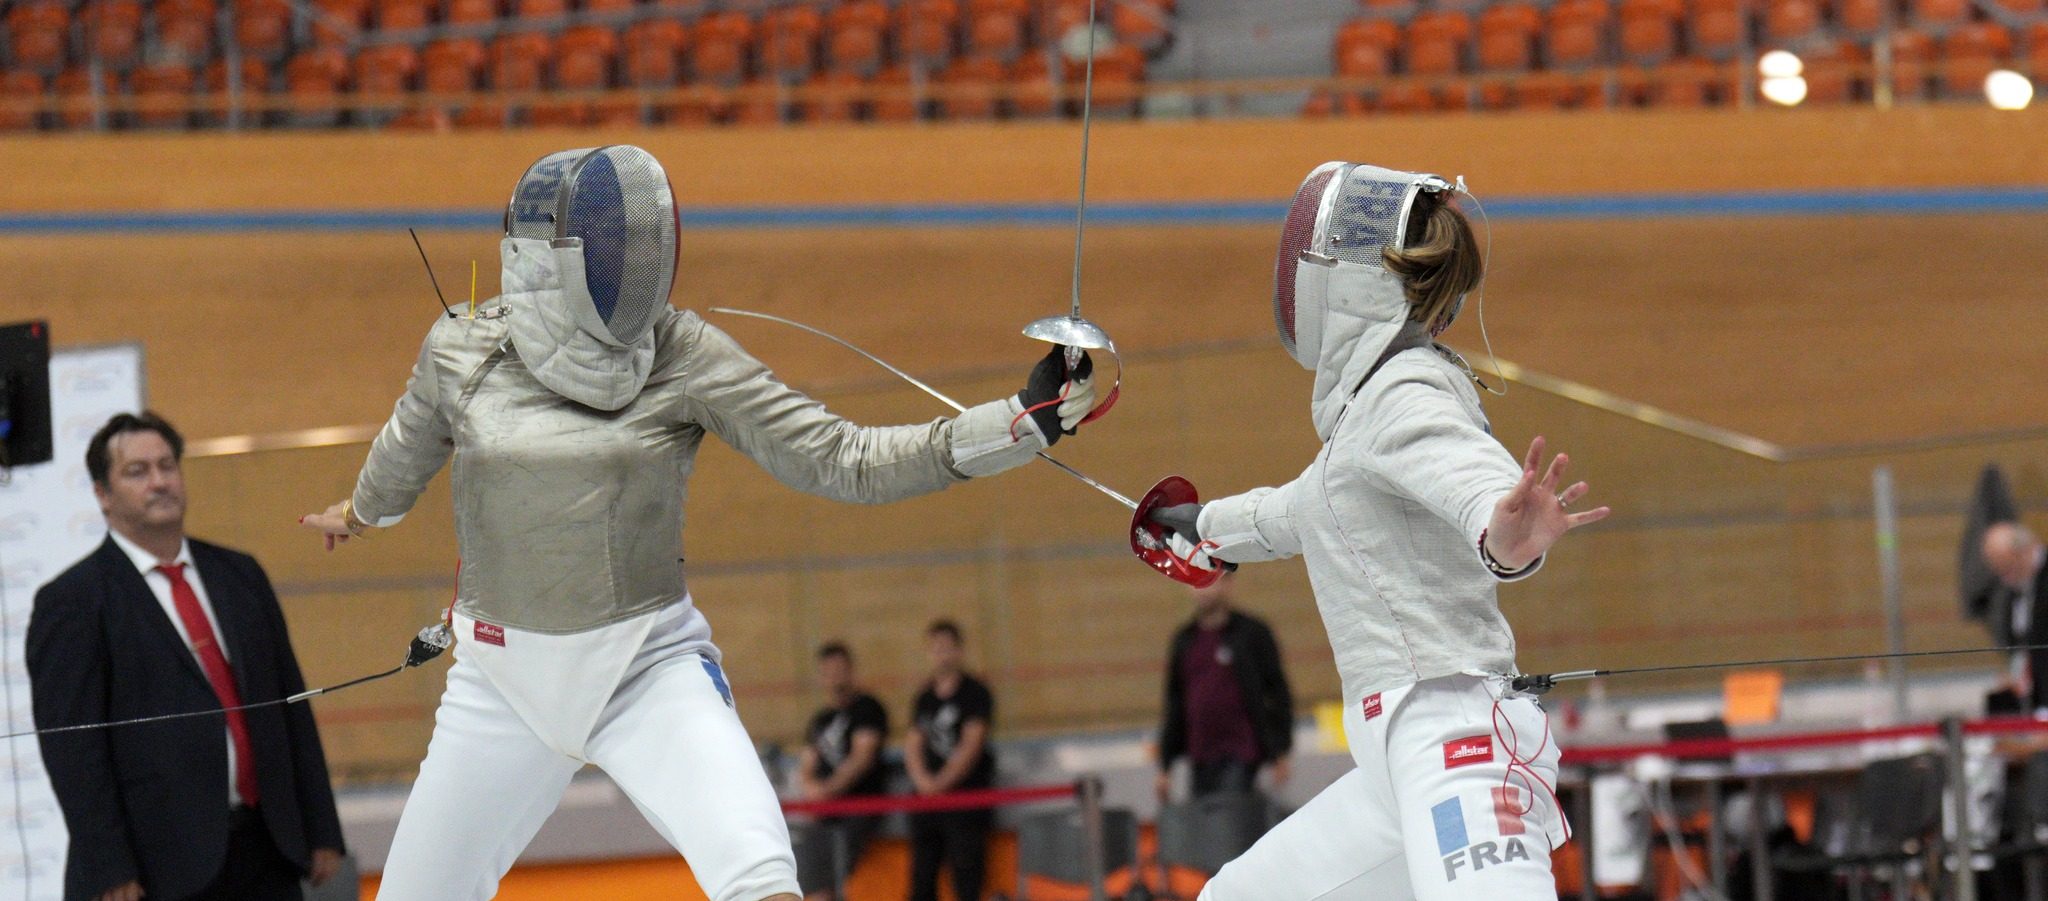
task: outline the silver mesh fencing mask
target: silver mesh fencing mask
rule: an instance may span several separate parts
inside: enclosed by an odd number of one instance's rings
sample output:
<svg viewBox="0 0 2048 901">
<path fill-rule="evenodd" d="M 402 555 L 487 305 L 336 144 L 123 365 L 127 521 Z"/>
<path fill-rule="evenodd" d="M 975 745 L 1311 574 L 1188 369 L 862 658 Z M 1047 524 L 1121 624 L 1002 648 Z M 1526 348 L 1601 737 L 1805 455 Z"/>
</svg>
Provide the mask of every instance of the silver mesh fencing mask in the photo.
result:
<svg viewBox="0 0 2048 901">
<path fill-rule="evenodd" d="M 1437 176 L 1342 162 L 1329 162 L 1314 168 L 1300 186 L 1287 212 L 1275 265 L 1274 313 L 1280 340 L 1291 356 L 1305 368 L 1316 370 L 1323 346 L 1325 320 L 1331 307 L 1330 279 L 1302 276 L 1306 266 L 1333 267 L 1349 264 L 1385 274 L 1382 251 L 1404 246 L 1409 218 L 1419 193 L 1456 190 L 1453 184 Z"/>
<path fill-rule="evenodd" d="M 505 230 L 508 237 L 546 240 L 558 247 L 569 241 L 581 241 L 583 263 L 582 282 L 594 315 L 594 336 L 617 346 L 632 345 L 648 332 L 658 311 L 667 308 L 678 261 L 679 216 L 670 181 L 654 155 L 628 144 L 553 152 L 532 165 L 519 179 L 505 213 Z"/>
</svg>

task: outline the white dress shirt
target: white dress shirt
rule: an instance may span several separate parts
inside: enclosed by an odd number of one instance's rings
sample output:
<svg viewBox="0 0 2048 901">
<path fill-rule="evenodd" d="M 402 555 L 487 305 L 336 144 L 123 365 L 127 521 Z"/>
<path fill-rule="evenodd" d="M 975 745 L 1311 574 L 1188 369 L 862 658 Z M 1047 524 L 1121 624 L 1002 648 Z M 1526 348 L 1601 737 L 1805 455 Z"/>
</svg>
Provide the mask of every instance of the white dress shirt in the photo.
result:
<svg viewBox="0 0 2048 901">
<path fill-rule="evenodd" d="M 162 608 L 165 615 L 188 649 L 192 648 L 192 640 L 176 607 L 169 577 L 155 568 L 161 564 L 184 564 L 184 579 L 192 589 L 216 637 L 216 642 L 224 658 L 232 662 L 227 643 L 205 587 L 189 549 L 189 542 L 182 541 L 175 560 L 163 561 L 111 528 L 109 534 L 113 541 L 130 559 L 138 569 Z M 228 753 L 228 798 L 231 806 L 241 805 L 242 800 L 235 788 L 238 764 L 231 733 L 223 726 Z M 193 659 L 199 660 L 195 650 Z"/>
</svg>

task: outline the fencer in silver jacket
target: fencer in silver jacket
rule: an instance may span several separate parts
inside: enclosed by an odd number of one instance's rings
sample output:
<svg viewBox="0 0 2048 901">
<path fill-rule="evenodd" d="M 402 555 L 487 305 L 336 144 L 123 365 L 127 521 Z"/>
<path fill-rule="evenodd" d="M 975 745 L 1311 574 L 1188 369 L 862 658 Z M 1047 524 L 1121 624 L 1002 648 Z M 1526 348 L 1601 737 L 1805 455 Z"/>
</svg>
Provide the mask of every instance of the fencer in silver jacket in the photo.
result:
<svg viewBox="0 0 2048 901">
<path fill-rule="evenodd" d="M 509 332 L 514 318 L 531 313 L 497 298 L 480 306 L 474 318 L 438 319 L 426 338 L 404 394 L 368 454 L 351 501 L 358 518 L 387 527 L 408 512 L 431 477 L 454 455 L 451 475 L 461 567 L 456 611 L 497 625 L 543 633 L 578 632 L 630 618 L 684 599 L 683 504 L 697 451 L 707 432 L 716 435 L 794 489 L 843 501 L 876 504 L 906 498 L 1021 465 L 1046 444 L 1027 424 L 1013 442 L 1008 428 L 1022 408 L 1014 397 L 982 404 L 953 419 L 872 428 L 851 423 L 783 382 L 728 335 L 690 311 L 663 310 L 653 328 L 653 356 L 643 388 L 615 411 L 597 409 L 564 397 L 534 377 Z"/>
</svg>

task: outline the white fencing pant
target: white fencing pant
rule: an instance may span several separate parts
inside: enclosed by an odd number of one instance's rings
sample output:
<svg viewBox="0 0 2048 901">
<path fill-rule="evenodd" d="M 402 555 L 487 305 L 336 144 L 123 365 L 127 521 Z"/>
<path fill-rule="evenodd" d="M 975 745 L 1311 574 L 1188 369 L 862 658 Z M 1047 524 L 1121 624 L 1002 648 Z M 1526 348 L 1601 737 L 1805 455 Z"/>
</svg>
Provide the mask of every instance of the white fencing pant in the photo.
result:
<svg viewBox="0 0 2048 901">
<path fill-rule="evenodd" d="M 571 778 L 586 762 L 602 767 L 667 841 L 681 852 L 712 901 L 753 901 L 799 890 L 785 819 L 716 663 L 663 628 L 665 611 L 583 634 L 549 635 L 503 629 L 501 646 L 478 641 L 473 620 L 456 616 L 457 645 L 430 746 L 398 824 L 379 890 L 378 901 L 481 901 L 495 895 L 500 880 L 558 803 Z"/>
<path fill-rule="evenodd" d="M 1540 708 L 1531 698 L 1502 698 L 1504 679 L 1463 675 L 1430 680 L 1368 698 L 1347 708 L 1344 724 L 1356 766 L 1228 865 L 1202 890 L 1201 901 L 1384 899 L 1388 901 L 1555 901 L 1557 895 L 1549 855 L 1568 835 L 1554 792 L 1559 751 Z"/>
</svg>

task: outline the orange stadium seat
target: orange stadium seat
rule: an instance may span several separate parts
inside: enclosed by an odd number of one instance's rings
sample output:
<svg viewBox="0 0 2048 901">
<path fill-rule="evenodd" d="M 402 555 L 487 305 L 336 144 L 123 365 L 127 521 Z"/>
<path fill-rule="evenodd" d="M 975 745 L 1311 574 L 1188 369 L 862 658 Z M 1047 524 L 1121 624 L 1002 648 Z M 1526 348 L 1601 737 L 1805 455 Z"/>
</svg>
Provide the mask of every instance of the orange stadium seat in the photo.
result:
<svg viewBox="0 0 2048 901">
<path fill-rule="evenodd" d="M 52 72 L 64 66 L 66 53 L 65 38 L 71 18 L 66 4 L 57 0 L 32 0 L 32 2 L 20 3 L 8 10 L 5 20 L 7 26 L 10 61 L 17 68 L 46 72 Z"/>
<path fill-rule="evenodd" d="M 1480 69 L 1487 71 L 1519 72 L 1527 70 L 1533 60 L 1533 40 L 1542 23 L 1542 14 L 1528 3 L 1511 0 L 1486 10 L 1477 22 L 1477 61 Z"/>
<path fill-rule="evenodd" d="M 339 119 L 338 98 L 348 71 L 349 61 L 340 50 L 332 48 L 314 48 L 295 55 L 285 66 L 283 84 L 284 93 L 290 104 L 283 118 L 291 124 L 309 126 L 334 125 Z"/>
<path fill-rule="evenodd" d="M 580 0 L 578 5 L 581 12 L 590 15 L 604 17 L 622 17 L 631 15 L 637 8 L 637 0 Z"/>
<path fill-rule="evenodd" d="M 942 64 L 953 56 L 955 23 L 950 4 L 939 0 L 908 0 L 896 8 L 894 28 L 895 44 L 899 58 L 928 67 Z"/>
<path fill-rule="evenodd" d="M 473 80 L 488 59 L 488 52 L 483 42 L 474 38 L 449 38 L 428 43 L 422 51 L 422 69 L 458 67 L 465 71 Z"/>
<path fill-rule="evenodd" d="M 1874 35 L 1881 30 L 1886 6 L 1891 0 L 1832 0 L 1832 22 L 1837 32 L 1849 37 L 1865 37 Z"/>
<path fill-rule="evenodd" d="M 1920 99 L 1929 96 L 1929 83 L 1936 47 L 1934 40 L 1926 33 L 1916 29 L 1904 28 L 1892 32 L 1891 51 L 1893 62 L 1892 93 L 1896 99 Z"/>
<path fill-rule="evenodd" d="M 700 32 L 693 40 L 689 55 L 692 81 L 708 86 L 729 88 L 738 86 L 745 78 L 745 53 L 744 44 L 721 37 L 706 37 Z"/>
<path fill-rule="evenodd" d="M 1125 0 L 1111 7 L 1110 20 L 1116 39 L 1120 42 L 1136 47 L 1149 55 L 1157 53 L 1165 47 L 1171 36 L 1171 9 L 1162 4 L 1145 0 Z"/>
<path fill-rule="evenodd" d="M 1136 48 L 1126 45 L 1114 45 L 1100 51 L 1095 62 L 1093 105 L 1096 113 L 1110 118 L 1127 118 L 1137 114 L 1143 92 L 1141 87 L 1146 67 L 1145 55 Z M 1065 69 L 1068 82 L 1079 86 L 1085 74 L 1083 65 L 1068 61 Z"/>
<path fill-rule="evenodd" d="M 1986 79 L 1993 71 L 2004 66 L 2013 53 L 2013 37 L 2004 27 L 1993 22 L 1983 21 L 1959 26 L 1945 35 L 1940 42 L 1941 80 L 1944 93 L 1953 99 L 1982 96 Z"/>
<path fill-rule="evenodd" d="M 477 69 L 482 52 L 479 44 L 471 40 L 466 42 L 444 41 L 430 44 L 422 54 L 419 82 L 419 92 L 429 95 L 450 95 L 465 94 L 475 90 Z M 391 123 L 392 127 L 445 131 L 453 127 L 454 119 L 448 106 L 437 105 L 417 108 L 401 115 Z"/>
<path fill-rule="evenodd" d="M 823 27 L 823 19 L 815 10 L 801 5 L 775 11 L 764 17 L 759 30 L 757 57 L 759 68 L 766 74 L 784 83 L 795 83 L 807 80 L 816 68 L 818 37 Z"/>
<path fill-rule="evenodd" d="M 512 0 L 513 17 L 527 22 L 554 23 L 566 17 L 568 13 L 568 0 Z"/>
<path fill-rule="evenodd" d="M 1000 65 L 1010 63 L 1022 52 L 1024 45 L 1024 17 L 1000 11 L 987 11 L 972 14 L 967 26 L 966 53 L 971 56 L 989 58 Z"/>
<path fill-rule="evenodd" d="M 1659 63 L 1676 54 L 1679 25 L 1684 13 L 1681 0 L 1623 0 L 1619 10 L 1618 46 L 1622 56 L 1626 59 L 1642 63 Z"/>
<path fill-rule="evenodd" d="M 288 0 L 234 0 L 234 40 L 244 55 L 250 55 L 273 61 L 280 59 L 289 51 L 293 11 Z"/>
<path fill-rule="evenodd" d="M 609 70 L 605 57 L 586 50 L 559 54 L 554 61 L 552 76 L 552 89 L 566 92 L 585 92 L 608 88 Z M 564 99 L 536 103 L 528 113 L 528 124 L 540 127 L 572 127 L 589 125 L 595 118 L 596 109 L 594 101 Z"/>
<path fill-rule="evenodd" d="M 315 45 L 325 47 L 351 45 L 364 29 L 367 22 L 370 5 L 368 0 L 313 0 L 312 7 L 314 12 L 311 32 Z"/>
<path fill-rule="evenodd" d="M 39 72 L 15 68 L 0 75 L 0 131 L 29 131 L 38 128 L 40 117 L 37 107 L 45 89 L 45 79 Z"/>
<path fill-rule="evenodd" d="M 1029 52 L 1022 55 L 1011 68 L 1008 81 L 1011 93 L 1011 105 L 1013 116 L 1020 118 L 1049 118 L 1059 112 L 1059 87 L 1053 80 L 1051 67 L 1044 52 Z"/>
<path fill-rule="evenodd" d="M 1696 108 L 1722 103 L 1732 89 L 1726 66 L 1706 59 L 1692 57 L 1673 60 L 1653 69 L 1653 77 L 1647 88 L 1647 102 L 1655 107 Z"/>
<path fill-rule="evenodd" d="M 957 60 L 940 75 L 939 114 L 948 120 L 973 120 L 994 118 L 997 111 L 996 95 L 1000 85 L 1006 81 L 1007 71 L 1003 63 L 987 57 L 964 57 Z"/>
<path fill-rule="evenodd" d="M 2048 21 L 2038 21 L 2028 25 L 2026 33 L 2026 50 L 2029 68 L 2037 83 L 2048 78 Z"/>
<path fill-rule="evenodd" d="M 1605 55 L 1605 33 L 1610 11 L 1605 0 L 1559 0 L 1548 12 L 1544 37 L 1545 61 L 1548 68 L 1563 69 L 1582 69 L 1599 63 Z"/>
<path fill-rule="evenodd" d="M 369 47 L 359 52 L 351 62 L 351 88 L 358 97 L 396 98 L 406 92 L 420 65 L 419 54 L 410 45 L 392 44 Z M 359 120 L 367 123 L 382 124 L 396 117 L 402 108 L 388 99 L 376 106 L 362 105 L 358 107 Z"/>
<path fill-rule="evenodd" d="M 629 44 L 624 56 L 623 77 L 624 83 L 633 87 L 647 89 L 661 89 L 673 87 L 680 82 L 681 69 L 678 54 L 673 50 L 658 44 Z"/>
<path fill-rule="evenodd" d="M 145 12 L 139 0 L 89 0 L 78 12 L 84 28 L 85 51 L 103 64 L 126 68 L 137 61 L 141 43 L 141 31 Z"/>
<path fill-rule="evenodd" d="M 239 69 L 239 82 L 240 100 L 243 105 L 242 123 L 249 124 L 261 122 L 265 118 L 261 110 L 251 107 L 249 100 L 267 94 L 270 90 L 272 75 L 270 67 L 265 61 L 243 56 Z M 216 125 L 227 122 L 225 103 L 229 89 L 228 78 L 229 69 L 224 59 L 217 58 L 206 66 L 202 78 L 203 90 L 222 106 L 215 106 L 202 113 L 204 123 Z"/>
<path fill-rule="evenodd" d="M 883 60 L 882 30 L 863 25 L 846 25 L 830 28 L 826 38 L 826 64 L 832 71 L 853 73 L 863 77 L 871 75 L 880 68 Z"/>
<path fill-rule="evenodd" d="M 1693 0 L 1688 21 L 1691 53 L 1709 60 L 1731 59 L 1740 49 L 1746 24 L 1743 13 L 1745 0 Z"/>
<path fill-rule="evenodd" d="M 377 30 L 388 32 L 410 32 L 425 29 L 431 20 L 432 12 L 429 0 L 378 0 L 375 15 Z"/>
<path fill-rule="evenodd" d="M 890 22 L 889 6 L 879 0 L 847 0 L 830 8 L 825 15 L 825 25 L 828 30 L 859 28 L 886 31 Z"/>
<path fill-rule="evenodd" d="M 58 74 L 53 85 L 54 93 L 61 99 L 72 101 L 59 112 L 57 120 L 63 127 L 71 129 L 85 129 L 95 127 L 94 109 L 84 101 L 93 94 L 92 72 L 83 67 L 73 67 Z M 103 69 L 100 78 L 102 96 L 118 95 L 124 88 L 124 81 L 120 73 Z"/>
<path fill-rule="evenodd" d="M 1339 28 L 1336 41 L 1334 67 L 1338 76 L 1347 79 L 1381 79 L 1393 73 L 1393 56 L 1401 44 L 1401 30 L 1390 18 L 1357 18 L 1349 21 Z M 1376 96 L 1376 92 L 1347 89 L 1334 95 L 1334 102 L 1340 112 L 1359 113 L 1369 106 L 1368 95 Z"/>
<path fill-rule="evenodd" d="M 2041 17 L 2044 12 L 2048 12 L 2048 0 L 1993 0 L 1993 5 L 2017 17 L 2024 19 L 2036 19 Z"/>
<path fill-rule="evenodd" d="M 1764 9 L 1764 36 L 1767 42 L 1782 45 L 1791 45 L 1804 41 L 1818 33 L 1822 24 L 1822 10 L 1817 0 L 1767 0 Z"/>
<path fill-rule="evenodd" d="M 1950 27 L 1962 24 L 1969 18 L 1971 10 L 1971 0 L 1911 0 L 1909 5 L 1912 23 L 1915 27 L 1930 33 L 1938 33 Z"/>
<path fill-rule="evenodd" d="M 755 30 L 754 20 L 742 12 L 726 11 L 705 16 L 698 20 L 694 28 L 693 40 L 721 40 L 734 42 L 744 47 L 752 42 Z"/>
<path fill-rule="evenodd" d="M 600 25 L 581 25 L 568 28 L 561 33 L 557 40 L 554 52 L 558 58 L 574 54 L 592 54 L 608 64 L 617 55 L 620 42 L 619 35 L 609 27 Z"/>
<path fill-rule="evenodd" d="M 1034 0 L 966 0 L 962 11 L 969 17 L 993 13 L 1014 16 L 1022 18 L 1028 17 L 1033 13 Z M 1098 0 L 1106 11 L 1112 0 Z"/>
<path fill-rule="evenodd" d="M 217 11 L 213 0 L 156 0 L 151 9 L 155 24 L 156 47 L 159 53 L 172 55 L 195 64 L 211 57 L 213 26 Z"/>
<path fill-rule="evenodd" d="M 499 18 L 500 10 L 498 0 L 446 0 L 442 10 L 442 20 L 445 24 L 453 26 L 468 26 L 481 25 L 493 22 Z"/>
<path fill-rule="evenodd" d="M 1035 26 L 1042 42 L 1054 43 L 1060 40 L 1073 29 L 1085 24 L 1089 17 L 1089 0 L 1043 0 L 1036 13 Z M 1106 3 L 1098 1 L 1097 14 L 1100 19 L 1106 20 Z"/>
<path fill-rule="evenodd" d="M 918 120 L 921 115 L 921 102 L 910 92 L 914 82 L 914 74 L 909 64 L 900 62 L 885 68 L 870 80 L 871 87 L 879 93 L 872 105 L 872 115 L 877 121 L 892 122 L 905 122 Z"/>
<path fill-rule="evenodd" d="M 1862 45 L 1847 41 L 1821 43 L 1809 46 L 1800 53 L 1804 64 L 1803 76 L 1807 84 L 1807 93 L 1802 105 L 1828 105 L 1846 102 L 1854 98 L 1857 82 L 1852 69 L 1868 61 L 1868 53 Z"/>
<path fill-rule="evenodd" d="M 1409 23 L 1403 45 L 1406 75 L 1433 79 L 1430 83 L 1401 85 L 1390 89 L 1381 97 L 1383 107 L 1392 111 L 1413 112 L 1465 106 L 1462 82 L 1445 79 L 1462 72 L 1464 48 L 1472 33 L 1471 19 L 1462 13 L 1435 11 L 1418 15 Z"/>
</svg>

